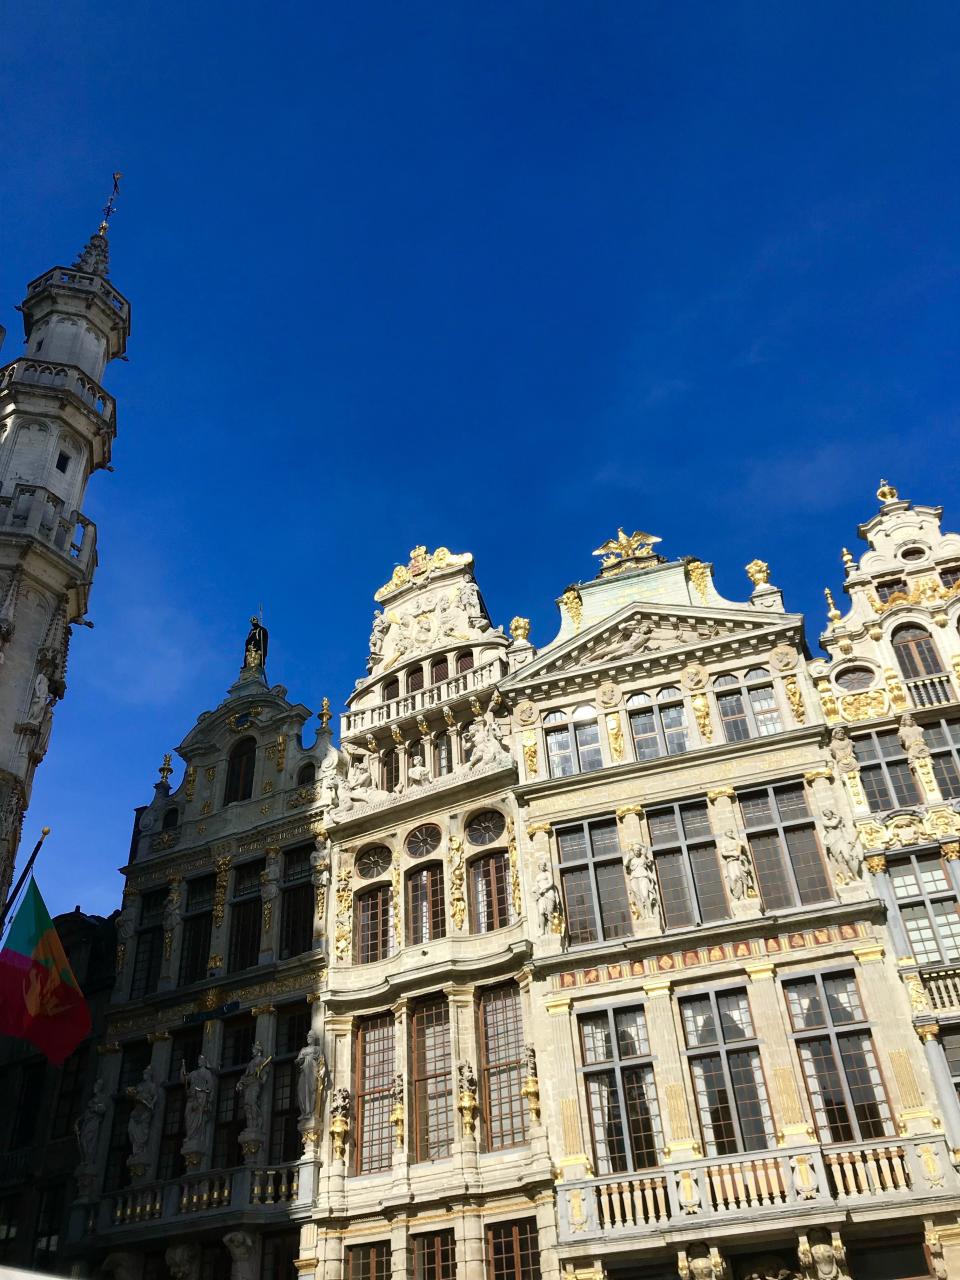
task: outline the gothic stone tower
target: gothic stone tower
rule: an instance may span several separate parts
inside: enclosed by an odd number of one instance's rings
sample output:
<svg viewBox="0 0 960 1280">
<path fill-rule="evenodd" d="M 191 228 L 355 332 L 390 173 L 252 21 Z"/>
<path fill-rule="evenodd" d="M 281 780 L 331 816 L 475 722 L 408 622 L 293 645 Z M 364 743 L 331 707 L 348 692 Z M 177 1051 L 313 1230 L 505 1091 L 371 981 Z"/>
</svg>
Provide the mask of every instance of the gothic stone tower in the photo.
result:
<svg viewBox="0 0 960 1280">
<path fill-rule="evenodd" d="M 64 695 L 70 625 L 84 617 L 96 563 L 96 527 L 81 512 L 90 473 L 109 464 L 116 427 L 114 399 L 99 385 L 107 363 L 123 354 L 129 333 L 129 304 L 108 281 L 107 222 L 102 223 L 72 267 L 55 266 L 30 283 L 21 310 L 25 332 L 25 354 L 0 369 L 0 903 L 10 885 L 23 816 L 29 800 L 34 773 L 48 746 L 54 705 Z"/>
</svg>

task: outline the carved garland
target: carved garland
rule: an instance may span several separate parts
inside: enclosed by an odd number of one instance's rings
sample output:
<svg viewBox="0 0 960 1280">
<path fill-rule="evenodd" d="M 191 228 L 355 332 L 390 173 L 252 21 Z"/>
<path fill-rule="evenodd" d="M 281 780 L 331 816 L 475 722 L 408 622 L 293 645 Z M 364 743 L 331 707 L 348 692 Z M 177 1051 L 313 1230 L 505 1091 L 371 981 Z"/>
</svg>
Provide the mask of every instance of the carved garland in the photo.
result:
<svg viewBox="0 0 960 1280">
<path fill-rule="evenodd" d="M 225 855 L 216 859 L 215 866 L 216 874 L 213 911 L 213 923 L 215 928 L 220 928 L 223 922 L 229 874 L 232 859 L 230 855 Z"/>
<path fill-rule="evenodd" d="M 515 918 L 520 919 L 522 912 L 522 905 L 518 851 L 514 820 L 511 816 L 507 820 L 508 853 L 510 872 L 512 903 Z"/>
<path fill-rule="evenodd" d="M 450 905 L 451 916 L 457 929 L 462 930 L 465 921 L 466 909 L 464 889 L 465 879 L 463 842 L 460 837 L 450 837 L 448 844 L 449 865 Z"/>
</svg>

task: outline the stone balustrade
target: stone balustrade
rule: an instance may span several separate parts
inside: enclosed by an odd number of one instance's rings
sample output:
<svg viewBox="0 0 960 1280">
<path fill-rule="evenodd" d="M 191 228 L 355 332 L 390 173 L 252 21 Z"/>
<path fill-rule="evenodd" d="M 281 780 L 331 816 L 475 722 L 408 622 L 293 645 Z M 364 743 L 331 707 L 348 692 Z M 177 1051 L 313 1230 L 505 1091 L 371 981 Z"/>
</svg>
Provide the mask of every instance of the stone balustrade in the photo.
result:
<svg viewBox="0 0 960 1280">
<path fill-rule="evenodd" d="M 53 549 L 74 563 L 85 576 L 95 564 L 96 541 L 96 525 L 77 511 L 65 515 L 58 497 L 45 487 L 17 484 L 12 494 L 0 495 L 0 533 L 23 534 L 47 543 Z"/>
<path fill-rule="evenodd" d="M 125 319 L 129 318 L 129 305 L 126 299 L 105 280 L 102 276 L 74 268 L 54 267 L 30 283 L 28 287 L 28 295 L 32 295 L 47 287 L 65 286 L 82 289 L 98 294 L 117 314 Z"/>
<path fill-rule="evenodd" d="M 950 677 L 946 674 L 940 674 L 905 680 L 914 707 L 921 708 L 941 705 L 955 701 L 956 697 Z"/>
<path fill-rule="evenodd" d="M 116 416 L 115 398 L 77 366 L 31 359 L 21 359 L 11 363 L 0 372 L 0 391 L 16 384 L 28 386 L 48 387 L 74 396 L 106 423 L 114 425 Z"/>
<path fill-rule="evenodd" d="M 396 698 L 371 707 L 359 708 L 346 714 L 344 733 L 349 734 L 383 725 L 433 707 L 438 707 L 466 694 L 492 686 L 501 679 L 506 669 L 503 660 L 496 658 L 488 662 L 417 691 L 404 694 Z"/>
<path fill-rule="evenodd" d="M 920 976 L 932 1010 L 933 1014 L 951 1014 L 960 1016 L 960 966 L 946 966 L 933 969 L 921 970 Z"/>
</svg>

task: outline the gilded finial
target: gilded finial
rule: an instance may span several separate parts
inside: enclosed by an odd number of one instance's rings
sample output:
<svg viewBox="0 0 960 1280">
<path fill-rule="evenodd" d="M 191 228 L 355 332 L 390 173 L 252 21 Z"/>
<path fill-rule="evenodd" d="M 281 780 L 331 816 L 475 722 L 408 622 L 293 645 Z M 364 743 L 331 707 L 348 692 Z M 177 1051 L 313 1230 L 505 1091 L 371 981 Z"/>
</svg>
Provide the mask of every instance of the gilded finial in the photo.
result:
<svg viewBox="0 0 960 1280">
<path fill-rule="evenodd" d="M 880 486 L 877 491 L 876 496 L 883 504 L 894 502 L 898 500 L 898 491 L 884 479 L 881 479 Z"/>
<path fill-rule="evenodd" d="M 322 697 L 321 708 L 319 713 L 319 717 L 325 729 L 332 717 L 330 709 L 329 697 Z"/>
<path fill-rule="evenodd" d="M 528 639 L 530 630 L 530 619 L 519 616 L 516 616 L 511 620 L 509 628 L 511 637 L 516 641 L 525 641 Z"/>
<path fill-rule="evenodd" d="M 755 587 L 768 584 L 770 575 L 769 565 L 765 562 L 759 559 L 755 559 L 745 566 L 745 570 L 749 578 Z"/>
<path fill-rule="evenodd" d="M 102 211 L 103 218 L 98 229 L 98 234 L 102 236 L 106 235 L 108 228 L 109 220 L 116 211 L 115 205 L 116 199 L 119 194 L 119 183 L 123 175 L 118 171 L 112 174 L 112 190 L 107 202 Z"/>
<path fill-rule="evenodd" d="M 830 588 L 825 588 L 824 593 L 827 605 L 827 613 L 828 619 L 831 623 L 835 623 L 839 621 L 841 617 L 840 611 L 837 608 Z"/>
<path fill-rule="evenodd" d="M 628 536 L 622 528 L 618 528 L 616 539 L 610 539 L 593 551 L 592 555 L 601 557 L 601 574 L 615 574 L 625 567 L 628 561 L 656 559 L 653 546 L 662 540 L 658 537 L 638 530 Z"/>
<path fill-rule="evenodd" d="M 165 753 L 163 757 L 163 762 L 159 769 L 159 774 L 162 782 L 167 783 L 173 772 L 172 761 L 172 753 Z"/>
<path fill-rule="evenodd" d="M 845 546 L 841 552 L 841 558 L 845 571 L 849 574 L 855 570 L 855 560 L 851 552 Z"/>
</svg>

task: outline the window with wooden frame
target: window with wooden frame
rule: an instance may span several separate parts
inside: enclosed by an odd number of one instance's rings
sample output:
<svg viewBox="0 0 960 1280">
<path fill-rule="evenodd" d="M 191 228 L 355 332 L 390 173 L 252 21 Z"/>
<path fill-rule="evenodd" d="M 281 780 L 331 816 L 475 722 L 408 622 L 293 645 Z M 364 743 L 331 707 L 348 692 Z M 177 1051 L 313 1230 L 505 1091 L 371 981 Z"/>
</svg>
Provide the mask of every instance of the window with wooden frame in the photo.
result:
<svg viewBox="0 0 960 1280">
<path fill-rule="evenodd" d="M 943 673 L 943 666 L 935 643 L 932 637 L 924 628 L 914 625 L 907 625 L 897 629 L 891 638 L 892 646 L 902 675 L 909 680 Z"/>
<path fill-rule="evenodd" d="M 287 851 L 283 856 L 283 863 L 281 899 L 281 920 L 279 958 L 284 959 L 312 950 L 315 900 L 315 893 L 311 878 L 310 856 L 313 846 L 305 845 Z"/>
<path fill-rule="evenodd" d="M 451 1153 L 454 1138 L 452 1064 L 449 1010 L 447 998 L 440 996 L 420 1002 L 413 1007 L 410 1031 L 412 1074 L 413 1125 L 412 1130 L 414 1161 L 426 1161 L 448 1157 Z"/>
<path fill-rule="evenodd" d="M 783 725 L 769 671 L 764 666 L 748 669 L 742 677 L 728 673 L 717 676 L 713 683 L 718 712 L 726 742 L 737 742 L 760 736 L 766 736 L 780 732 Z"/>
<path fill-rule="evenodd" d="M 392 894 L 389 884 L 383 883 L 356 894 L 354 904 L 355 928 L 354 951 L 354 963 L 361 964 L 373 963 L 387 958 L 391 952 L 392 924 Z"/>
<path fill-rule="evenodd" d="M 688 735 L 682 694 L 679 688 L 671 686 L 658 691 L 655 699 L 650 693 L 642 692 L 631 695 L 626 702 L 637 761 L 643 761 L 685 752 L 688 748 Z"/>
<path fill-rule="evenodd" d="M 158 889 L 143 893 L 142 897 L 138 932 L 136 936 L 134 962 L 129 998 L 136 1000 L 157 990 L 162 962 L 163 938 L 162 919 L 167 890 Z"/>
<path fill-rule="evenodd" d="M 236 1086 L 244 1069 L 252 1055 L 255 1031 L 255 1025 L 250 1015 L 224 1023 L 220 1066 L 215 1086 L 216 1098 L 214 1113 L 213 1151 L 211 1159 L 213 1168 L 233 1168 L 241 1163 L 239 1136 L 245 1125 L 244 1116 Z"/>
<path fill-rule="evenodd" d="M 940 577 L 943 584 L 948 589 L 957 585 L 960 581 L 960 563 L 948 566 L 939 566 Z"/>
<path fill-rule="evenodd" d="M 895 1129 L 869 1029 L 853 973 L 834 973 L 783 983 L 794 1034 L 821 1143 L 861 1141 L 895 1136 Z"/>
<path fill-rule="evenodd" d="M 123 1046 L 104 1175 L 104 1192 L 115 1191 L 130 1184 L 130 1172 L 127 1163 L 130 1147 L 127 1128 L 133 1104 L 126 1096 L 126 1089 L 142 1080 L 144 1069 L 151 1064 L 152 1046 L 144 1040 L 127 1043 Z M 15 1138 L 8 1143 L 11 1150 L 16 1144 Z"/>
<path fill-rule="evenodd" d="M 509 874 L 507 854 L 503 851 L 495 851 L 472 858 L 468 865 L 471 933 L 486 933 L 502 928 L 513 922 L 513 912 L 508 880 Z"/>
<path fill-rule="evenodd" d="M 223 805 L 249 800 L 252 795 L 255 769 L 257 744 L 255 738 L 248 736 L 240 739 L 231 750 L 228 758 Z"/>
<path fill-rule="evenodd" d="M 436 777 L 447 776 L 453 772 L 452 744 L 449 732 L 444 731 L 436 735 L 433 746 L 434 758 L 434 773 Z"/>
<path fill-rule="evenodd" d="M 399 679 L 395 677 L 385 682 L 382 688 L 382 698 L 383 702 L 390 702 L 396 700 L 399 696 Z"/>
<path fill-rule="evenodd" d="M 930 750 L 934 774 L 942 796 L 946 799 L 960 799 L 960 720 L 940 718 L 923 726 L 924 739 Z"/>
<path fill-rule="evenodd" d="M 449 662 L 447 656 L 445 655 L 435 659 L 431 662 L 430 673 L 431 683 L 435 684 L 449 679 Z"/>
<path fill-rule="evenodd" d="M 855 754 L 860 765 L 860 780 L 871 812 L 881 812 L 900 807 L 908 807 L 922 802 L 922 797 L 896 730 L 860 734 L 854 741 Z"/>
<path fill-rule="evenodd" d="M 422 666 L 415 666 L 408 670 L 405 681 L 406 685 L 406 692 L 411 693 L 423 690 L 425 681 L 424 674 L 424 670 Z"/>
<path fill-rule="evenodd" d="M 559 829 L 557 833 L 561 880 L 569 941 L 575 945 L 631 935 L 632 931 L 623 864 L 616 821 L 612 819 L 580 823 Z"/>
<path fill-rule="evenodd" d="M 392 1110 L 395 1072 L 395 1022 L 392 1012 L 363 1019 L 358 1022 L 354 1035 L 355 1089 L 357 1118 L 356 1131 L 355 1172 L 361 1174 L 390 1169 L 395 1139 L 389 1117 Z"/>
<path fill-rule="evenodd" d="M 939 1038 L 955 1090 L 960 1098 L 960 1026 L 942 1026 Z"/>
<path fill-rule="evenodd" d="M 769 1149 L 775 1145 L 775 1131 L 755 1033 L 745 989 L 735 989 L 694 996 L 679 1000 L 688 1058 L 699 1115 L 705 1153 L 712 1156 Z"/>
<path fill-rule="evenodd" d="M 459 675 L 474 669 L 474 655 L 472 651 L 463 651 L 456 656 L 456 670 Z"/>
<path fill-rule="evenodd" d="M 445 1230 L 427 1234 L 412 1236 L 413 1256 L 413 1280 L 456 1280 L 456 1261 L 455 1238 L 453 1230 Z"/>
<path fill-rule="evenodd" d="M 913 853 L 890 858 L 888 867 L 891 883 L 914 959 L 921 965 L 953 963 L 960 960 L 960 919 L 957 896 L 947 865 L 937 850 L 926 853 Z"/>
<path fill-rule="evenodd" d="M 521 1092 L 524 1076 L 524 1042 L 520 990 L 514 982 L 502 986 L 481 990 L 478 1001 L 478 1040 L 480 1055 L 481 1120 L 485 1150 L 497 1150 L 524 1143 L 526 1131 L 526 1107 Z"/>
<path fill-rule="evenodd" d="M 665 929 L 682 928 L 729 918 L 730 911 L 706 802 L 670 804 L 650 810 L 647 815 L 658 880 Z"/>
<path fill-rule="evenodd" d="M 578 1019 L 583 1066 L 581 1070 L 591 1130 L 597 1174 L 631 1172 L 660 1164 L 664 1143 L 661 1120 L 643 1008 L 634 1006 L 583 1014 Z"/>
<path fill-rule="evenodd" d="M 511 1222 L 491 1224 L 486 1229 L 487 1280 L 540 1280 L 540 1249 L 536 1218 L 526 1218 Z"/>
<path fill-rule="evenodd" d="M 346 1250 L 346 1280 L 391 1280 L 391 1253 L 389 1241 L 350 1246 Z"/>
<path fill-rule="evenodd" d="M 207 974 L 212 925 L 212 916 L 215 888 L 215 875 L 207 875 L 186 882 L 185 906 L 183 918 L 179 983 L 183 985 L 202 980 Z"/>
<path fill-rule="evenodd" d="M 279 1007 L 277 1014 L 276 1046 L 271 1065 L 272 1087 L 270 1103 L 269 1158 L 271 1162 L 283 1163 L 297 1160 L 301 1153 L 301 1141 L 298 1127 L 299 1109 L 297 1094 L 296 1056 L 305 1043 L 311 1023 L 310 1005 L 298 1004 Z"/>
<path fill-rule="evenodd" d="M 772 911 L 831 900 L 833 895 L 812 817 L 808 808 L 803 784 L 798 782 L 775 786 L 769 786 L 737 794 L 765 910 Z"/>
<path fill-rule="evenodd" d="M 185 1136 L 184 1125 L 184 1088 L 181 1076 L 181 1065 L 186 1063 L 189 1070 L 196 1062 L 198 1056 L 202 1051 L 202 1025 L 173 1033 L 167 1081 L 163 1084 L 163 1104 L 158 1157 L 157 1177 L 161 1180 L 172 1179 L 183 1171 L 181 1148 Z"/>
<path fill-rule="evenodd" d="M 292 1280 L 298 1273 L 295 1267 L 295 1261 L 300 1255 L 300 1233 L 298 1229 L 281 1232 L 263 1233 L 262 1240 L 261 1259 L 258 1280 Z"/>
<path fill-rule="evenodd" d="M 603 766 L 596 709 L 590 705 L 583 705 L 576 708 L 569 717 L 565 711 L 555 710 L 544 716 L 545 736 L 550 777 L 561 777 L 599 769 Z"/>
<path fill-rule="evenodd" d="M 73 1132 L 75 1123 L 81 1113 L 81 1102 L 85 1089 L 84 1075 L 90 1046 L 85 1042 L 79 1046 L 64 1062 L 61 1068 L 56 1101 L 53 1112 L 50 1135 L 53 1140 L 69 1136 Z"/>
<path fill-rule="evenodd" d="M 391 747 L 382 753 L 380 765 L 381 771 L 381 785 L 383 790 L 391 793 L 395 791 L 400 782 L 400 757 L 396 749 Z"/>
<path fill-rule="evenodd" d="M 265 866 L 264 860 L 259 859 L 239 865 L 235 870 L 233 899 L 230 911 L 230 921 L 227 972 L 235 972 L 256 966 L 259 959 L 261 937 L 262 905 L 260 894 L 260 878 Z"/>
<path fill-rule="evenodd" d="M 297 785 L 300 787 L 306 787 L 314 784 L 316 779 L 316 768 L 315 763 L 311 761 L 306 761 L 299 769 L 296 776 Z"/>
<path fill-rule="evenodd" d="M 442 864 L 435 863 L 417 868 L 407 875 L 407 932 L 410 944 L 420 944 L 445 937 L 445 912 L 444 877 Z"/>
</svg>

